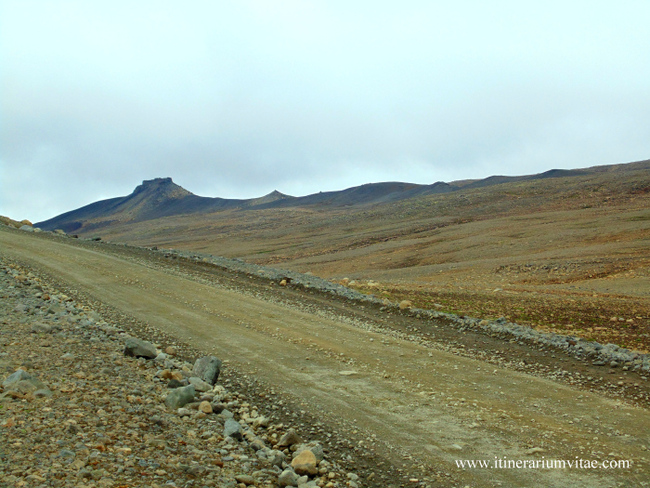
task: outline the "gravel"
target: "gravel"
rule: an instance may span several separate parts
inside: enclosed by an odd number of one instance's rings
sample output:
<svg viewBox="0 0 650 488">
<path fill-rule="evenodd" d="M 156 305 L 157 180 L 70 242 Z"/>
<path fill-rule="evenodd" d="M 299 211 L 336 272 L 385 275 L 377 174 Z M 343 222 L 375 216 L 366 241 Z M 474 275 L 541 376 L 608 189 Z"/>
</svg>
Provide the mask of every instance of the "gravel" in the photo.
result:
<svg viewBox="0 0 650 488">
<path fill-rule="evenodd" d="M 595 365 L 608 365 L 613 362 L 620 363 L 630 370 L 645 374 L 650 373 L 650 355 L 630 351 L 613 344 L 602 344 L 577 337 L 539 331 L 529 327 L 510 322 L 503 318 L 495 320 L 486 320 L 412 307 L 403 303 L 395 303 L 356 291 L 345 286 L 308 274 L 251 264 L 239 259 L 233 259 L 202 253 L 181 251 L 168 249 L 155 249 L 168 258 L 181 258 L 209 263 L 228 270 L 243 273 L 278 282 L 284 280 L 292 286 L 300 286 L 354 301 L 378 305 L 391 310 L 402 310 L 425 319 L 442 319 L 460 330 L 481 330 L 492 336 L 500 336 L 505 340 L 520 340 L 541 345 L 546 345 L 559 349 L 580 359 L 589 358 L 593 360 Z"/>
<path fill-rule="evenodd" d="M 278 440 L 294 430 L 260 413 L 271 410 L 268 405 L 256 405 L 243 393 L 229 390 L 221 384 L 210 385 L 210 391 L 198 392 L 193 385 L 170 389 L 169 383 L 192 376 L 193 363 L 162 351 L 174 352 L 172 345 L 152 344 L 155 359 L 140 358 L 127 346 L 148 338 L 133 338 L 117 323 L 69 297 L 19 266 L 0 261 L 0 486 L 33 487 L 83 487 L 90 488 L 127 486 L 170 487 L 277 487 L 283 472 L 282 484 L 288 479 L 296 448 L 278 446 Z M 348 486 L 347 472 L 326 454 L 314 475 L 302 480 L 312 485 L 331 488 Z M 165 400 L 172 395 L 183 396 L 181 407 Z M 217 366 L 217 358 L 207 358 L 204 363 Z M 323 448 L 315 442 L 315 451 Z M 211 379 L 217 378 L 213 367 Z"/>
</svg>

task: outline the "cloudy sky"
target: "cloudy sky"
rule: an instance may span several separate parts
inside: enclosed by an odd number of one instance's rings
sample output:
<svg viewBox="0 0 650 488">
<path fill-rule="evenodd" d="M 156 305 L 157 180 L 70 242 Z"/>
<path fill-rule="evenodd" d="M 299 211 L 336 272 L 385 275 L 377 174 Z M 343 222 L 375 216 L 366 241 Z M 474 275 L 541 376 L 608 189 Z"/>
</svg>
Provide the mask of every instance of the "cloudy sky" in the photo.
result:
<svg viewBox="0 0 650 488">
<path fill-rule="evenodd" d="M 129 194 L 142 180 L 169 176 L 190 191 L 203 196 L 254 198 L 276 189 L 294 196 L 382 181 L 436 182 L 501 174 L 513 175 L 650 159 L 650 3 L 646 1 L 532 1 L 344 0 L 130 1 L 0 0 L 0 213 L 18 219 L 43 220 L 100 199 Z"/>
</svg>

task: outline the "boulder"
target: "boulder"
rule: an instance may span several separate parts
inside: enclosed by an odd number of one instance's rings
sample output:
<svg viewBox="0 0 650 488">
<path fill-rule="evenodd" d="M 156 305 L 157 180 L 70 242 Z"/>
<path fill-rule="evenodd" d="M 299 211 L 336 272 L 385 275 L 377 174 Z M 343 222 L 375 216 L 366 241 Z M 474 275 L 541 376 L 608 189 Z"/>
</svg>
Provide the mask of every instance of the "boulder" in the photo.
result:
<svg viewBox="0 0 650 488">
<path fill-rule="evenodd" d="M 240 423 L 230 418 L 225 420 L 224 427 L 224 437 L 231 437 L 236 440 L 241 441 L 243 437 L 242 431 L 242 427 Z"/>
<path fill-rule="evenodd" d="M 279 487 L 283 488 L 286 487 L 298 487 L 298 480 L 299 476 L 291 469 L 287 468 L 279 475 L 277 482 Z"/>
<path fill-rule="evenodd" d="M 277 444 L 278 447 L 291 447 L 292 445 L 302 443 L 302 440 L 298 434 L 296 433 L 295 429 L 289 429 L 280 439 Z"/>
<path fill-rule="evenodd" d="M 208 356 L 197 359 L 193 368 L 192 375 L 200 378 L 204 381 L 212 385 L 215 385 L 219 376 L 222 363 L 219 359 L 213 356 Z"/>
<path fill-rule="evenodd" d="M 22 369 L 18 369 L 18 370 L 5 379 L 2 384 L 5 391 L 11 391 L 23 394 L 30 393 L 41 390 L 45 393 L 51 395 L 51 392 L 46 387 L 46 385 L 36 378 Z"/>
<path fill-rule="evenodd" d="M 125 342 L 124 355 L 138 358 L 142 357 L 146 359 L 153 359 L 157 357 L 157 352 L 156 348 L 152 343 L 139 339 L 131 337 L 128 337 Z"/>
<path fill-rule="evenodd" d="M 165 404 L 170 408 L 175 410 L 182 407 L 188 403 L 192 402 L 196 393 L 195 389 L 193 385 L 188 385 L 188 386 L 176 388 L 171 391 L 167 396 L 165 400 Z"/>
<path fill-rule="evenodd" d="M 22 369 L 18 369 L 3 381 L 2 386 L 6 389 L 12 385 L 24 380 L 28 380 L 34 377 Z"/>
<path fill-rule="evenodd" d="M 313 452 L 309 450 L 304 450 L 299 454 L 292 459 L 291 465 L 295 472 L 299 475 L 303 475 L 312 476 L 318 473 L 317 466 L 318 462 Z"/>
</svg>

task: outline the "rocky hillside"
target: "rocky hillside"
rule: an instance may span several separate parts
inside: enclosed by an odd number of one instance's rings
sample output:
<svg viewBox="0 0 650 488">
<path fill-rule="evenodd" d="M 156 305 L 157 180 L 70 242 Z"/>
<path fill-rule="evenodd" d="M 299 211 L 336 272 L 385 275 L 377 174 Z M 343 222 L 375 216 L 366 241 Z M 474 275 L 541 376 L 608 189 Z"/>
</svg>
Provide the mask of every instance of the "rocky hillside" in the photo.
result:
<svg viewBox="0 0 650 488">
<path fill-rule="evenodd" d="M 156 344 L 133 336 L 134 331 L 78 302 L 22 268 L 5 262 L 0 265 L 0 381 L 0 486 L 82 486 L 107 488 L 125 486 L 194 486 L 228 488 L 301 486 L 306 487 L 360 487 L 356 473 L 343 471 L 318 442 L 309 442 L 304 431 L 274 420 L 272 404 L 260 396 L 252 398 L 221 374 L 222 363 L 215 357 L 189 358 L 183 346 L 170 340 Z"/>
</svg>

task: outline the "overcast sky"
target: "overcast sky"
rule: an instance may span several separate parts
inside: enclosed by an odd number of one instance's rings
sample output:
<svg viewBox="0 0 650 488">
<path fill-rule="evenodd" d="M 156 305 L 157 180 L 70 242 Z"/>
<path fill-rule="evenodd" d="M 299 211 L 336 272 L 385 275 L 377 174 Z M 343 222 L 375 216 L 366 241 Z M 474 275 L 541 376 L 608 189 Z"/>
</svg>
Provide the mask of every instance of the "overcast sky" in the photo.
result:
<svg viewBox="0 0 650 488">
<path fill-rule="evenodd" d="M 18 219 L 43 220 L 98 200 L 128 194 L 144 179 L 167 176 L 197 195 L 236 198 L 259 197 L 275 189 L 296 196 L 381 181 L 437 182 L 501 174 L 514 175 L 650 159 L 650 1 L 521 1 L 352 0 L 122 1 L 0 1 L 0 214 Z"/>
</svg>

